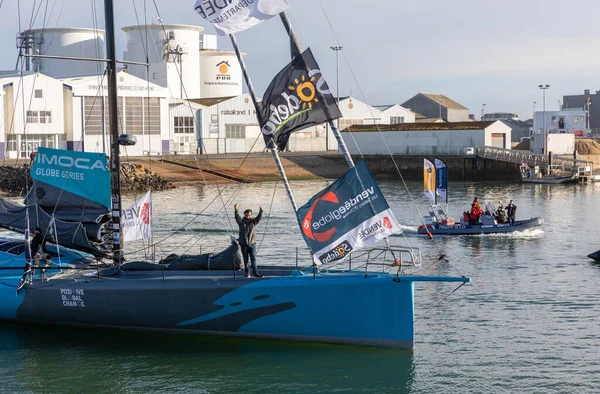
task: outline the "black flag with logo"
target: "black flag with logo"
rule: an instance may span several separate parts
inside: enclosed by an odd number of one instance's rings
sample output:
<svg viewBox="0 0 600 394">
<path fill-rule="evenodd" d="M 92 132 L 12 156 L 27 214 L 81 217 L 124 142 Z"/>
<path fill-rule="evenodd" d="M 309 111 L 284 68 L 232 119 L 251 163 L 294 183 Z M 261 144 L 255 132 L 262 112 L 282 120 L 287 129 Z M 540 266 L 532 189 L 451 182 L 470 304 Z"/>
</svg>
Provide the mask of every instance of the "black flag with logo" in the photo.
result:
<svg viewBox="0 0 600 394">
<path fill-rule="evenodd" d="M 308 49 L 300 55 L 296 57 L 282 70 L 275 77 L 265 92 L 260 107 L 261 115 L 259 120 L 261 124 L 261 130 L 265 138 L 266 145 L 270 146 L 271 137 L 279 149 L 284 151 L 291 133 L 312 126 L 340 118 L 342 115 L 310 49 Z"/>
</svg>

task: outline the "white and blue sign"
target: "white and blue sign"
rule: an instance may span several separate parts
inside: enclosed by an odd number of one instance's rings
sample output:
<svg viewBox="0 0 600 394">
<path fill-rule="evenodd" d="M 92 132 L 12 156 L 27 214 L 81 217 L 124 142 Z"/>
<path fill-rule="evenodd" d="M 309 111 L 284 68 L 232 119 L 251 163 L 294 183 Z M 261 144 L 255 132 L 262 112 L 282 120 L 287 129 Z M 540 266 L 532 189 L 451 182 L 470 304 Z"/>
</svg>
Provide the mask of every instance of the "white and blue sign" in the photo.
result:
<svg viewBox="0 0 600 394">
<path fill-rule="evenodd" d="M 316 264 L 324 264 L 343 259 L 351 252 L 372 244 L 389 235 L 401 231 L 381 191 L 375 181 L 365 162 L 361 161 L 355 166 L 328 187 L 317 194 L 298 210 L 297 215 L 300 222 L 302 233 L 313 255 L 313 259 Z"/>
<path fill-rule="evenodd" d="M 107 207 L 111 207 L 110 188 L 110 174 L 107 165 L 107 156 L 102 153 L 93 153 L 55 149 L 40 147 L 31 170 L 32 179 L 42 182 L 67 191 L 93 201 Z"/>
</svg>

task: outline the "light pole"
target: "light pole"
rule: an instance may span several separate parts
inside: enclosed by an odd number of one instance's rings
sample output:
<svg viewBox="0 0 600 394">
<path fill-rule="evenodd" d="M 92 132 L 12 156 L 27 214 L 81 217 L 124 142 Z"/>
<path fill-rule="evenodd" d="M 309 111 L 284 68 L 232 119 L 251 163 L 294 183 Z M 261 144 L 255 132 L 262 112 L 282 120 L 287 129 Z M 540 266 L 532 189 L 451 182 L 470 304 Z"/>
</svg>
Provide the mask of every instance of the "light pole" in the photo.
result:
<svg viewBox="0 0 600 394">
<path fill-rule="evenodd" d="M 541 153 L 546 154 L 547 152 L 547 132 L 546 125 L 545 104 L 545 91 L 551 86 L 549 85 L 539 85 L 539 88 L 542 89 L 543 93 L 543 133 L 544 137 L 543 152 Z"/>
<path fill-rule="evenodd" d="M 339 106 L 339 51 L 343 49 L 343 47 L 341 46 L 332 46 L 331 49 L 335 52 L 336 56 L 336 102 Z M 337 127 L 339 131 L 339 117 L 337 120 Z"/>
<path fill-rule="evenodd" d="M 485 103 L 482 105 L 481 116 L 481 121 L 483 121 L 484 114 L 485 112 L 485 108 L 486 104 Z"/>
<path fill-rule="evenodd" d="M 590 107 L 592 103 L 591 100 L 590 96 L 588 96 L 586 102 L 586 129 L 588 129 L 589 131 L 590 125 Z M 588 132 L 587 130 L 586 132 Z"/>
</svg>

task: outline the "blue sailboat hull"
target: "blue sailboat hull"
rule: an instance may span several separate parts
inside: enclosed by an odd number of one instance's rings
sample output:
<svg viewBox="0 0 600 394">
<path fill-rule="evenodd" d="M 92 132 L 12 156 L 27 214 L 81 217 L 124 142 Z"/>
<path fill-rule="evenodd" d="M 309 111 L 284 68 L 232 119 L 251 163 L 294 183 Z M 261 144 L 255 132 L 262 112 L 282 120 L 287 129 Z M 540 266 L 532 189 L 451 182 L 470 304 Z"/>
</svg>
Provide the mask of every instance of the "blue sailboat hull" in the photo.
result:
<svg viewBox="0 0 600 394">
<path fill-rule="evenodd" d="M 316 276 L 291 272 L 284 276 L 272 276 L 265 270 L 265 277 L 260 279 L 233 278 L 233 272 L 195 271 L 183 271 L 171 274 L 164 280 L 160 271 L 145 271 L 109 278 L 82 277 L 60 278 L 34 282 L 16 295 L 15 288 L 21 277 L 4 277 L 0 293 L 0 319 L 33 323 L 190 333 L 363 345 L 398 348 L 412 348 L 414 344 L 414 282 L 425 281 L 468 282 L 468 278 L 405 276 L 398 277 L 386 274 L 369 274 L 365 279 L 364 272 L 322 273 Z"/>
</svg>

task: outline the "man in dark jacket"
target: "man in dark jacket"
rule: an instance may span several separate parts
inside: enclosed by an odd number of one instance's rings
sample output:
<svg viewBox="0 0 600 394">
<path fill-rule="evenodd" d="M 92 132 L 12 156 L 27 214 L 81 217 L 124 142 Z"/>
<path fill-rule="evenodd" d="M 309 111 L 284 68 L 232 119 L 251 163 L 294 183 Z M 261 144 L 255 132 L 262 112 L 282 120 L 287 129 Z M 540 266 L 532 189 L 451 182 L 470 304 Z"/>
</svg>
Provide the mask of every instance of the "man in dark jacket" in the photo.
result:
<svg viewBox="0 0 600 394">
<path fill-rule="evenodd" d="M 38 255 L 46 254 L 47 252 L 46 245 L 46 241 L 45 237 L 41 234 L 41 228 L 37 227 L 34 230 L 33 238 L 31 242 L 31 253 L 34 259 Z"/>
<path fill-rule="evenodd" d="M 252 270 L 252 275 L 255 277 L 262 277 L 262 275 L 258 273 L 256 265 L 256 239 L 255 228 L 262 218 L 263 208 L 259 207 L 259 213 L 253 220 L 252 215 L 252 210 L 248 209 L 244 211 L 244 216 L 242 219 L 238 212 L 238 204 L 234 205 L 236 223 L 239 225 L 239 243 L 242 251 L 247 279 L 251 277 L 248 264 L 249 260 Z"/>
<path fill-rule="evenodd" d="M 516 212 L 517 208 L 515 204 L 513 202 L 511 199 L 505 208 L 507 211 L 507 215 L 511 224 L 514 224 L 515 222 Z"/>
</svg>

